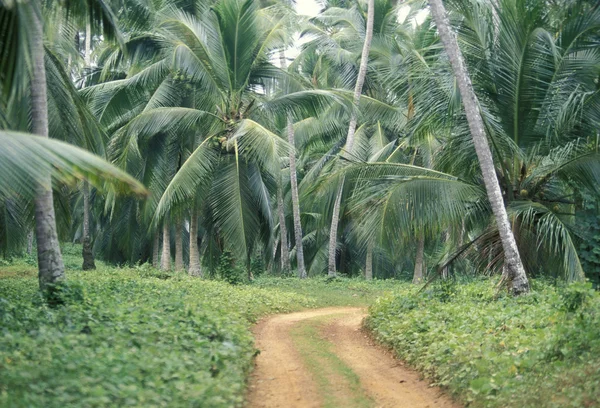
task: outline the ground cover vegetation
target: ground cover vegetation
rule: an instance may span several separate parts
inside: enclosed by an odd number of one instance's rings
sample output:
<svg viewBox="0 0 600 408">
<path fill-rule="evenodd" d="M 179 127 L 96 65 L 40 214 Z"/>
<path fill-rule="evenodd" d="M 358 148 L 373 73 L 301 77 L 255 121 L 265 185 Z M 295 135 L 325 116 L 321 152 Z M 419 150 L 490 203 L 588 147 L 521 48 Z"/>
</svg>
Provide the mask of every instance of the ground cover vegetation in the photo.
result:
<svg viewBox="0 0 600 408">
<path fill-rule="evenodd" d="M 8 407 L 30 407 L 177 406 L 228 407 L 241 406 L 246 379 L 256 350 L 248 327 L 262 315 L 287 312 L 316 306 L 316 299 L 272 288 L 268 290 L 248 285 L 234 286 L 222 281 L 206 281 L 175 273 L 167 275 L 146 265 L 138 268 L 117 268 L 100 264 L 93 275 L 83 271 L 69 271 L 69 285 L 61 288 L 62 307 L 49 307 L 36 288 L 35 267 L 19 261 L 0 268 L 0 405 Z M 80 256 L 70 258 L 81 262 L 81 246 L 76 246 Z"/>
<path fill-rule="evenodd" d="M 487 280 L 476 280 L 467 282 L 449 282 L 433 285 L 422 291 L 406 286 L 391 295 L 381 298 L 371 307 L 367 325 L 378 339 L 393 348 L 399 357 L 412 365 L 437 384 L 446 387 L 470 407 L 598 407 L 600 377 L 598 353 L 600 349 L 600 297 L 590 284 L 577 283 L 559 288 L 549 282 L 533 280 L 534 293 L 525 297 L 515 298 L 502 295 L 499 299 Z"/>
<path fill-rule="evenodd" d="M 195 313 L 234 337 L 239 366 L 224 359 L 233 389 L 239 390 L 252 354 L 246 326 L 259 315 L 309 306 L 365 305 L 395 286 L 389 279 L 429 285 L 418 295 L 408 286 L 375 305 L 370 325 L 382 339 L 398 349 L 411 344 L 415 355 L 401 355 L 468 400 L 479 405 L 513 403 L 517 390 L 554 385 L 569 402 L 594 402 L 586 379 L 579 388 L 556 367 L 582 367 L 573 378 L 595 378 L 588 370 L 597 337 L 596 298 L 584 285 L 587 279 L 597 289 L 600 277 L 600 6 L 592 0 L 439 0 L 400 2 L 393 0 L 321 0 L 316 16 L 298 16 L 293 2 L 282 0 L 0 0 L 0 245 L 5 350 L 16 353 L 17 344 L 26 344 L 32 354 L 16 358 L 29 365 L 35 356 L 47 362 L 49 371 L 26 371 L 33 376 L 48 375 L 74 336 L 99 352 L 109 347 L 113 333 L 123 354 L 133 335 L 125 327 L 141 325 L 124 305 L 164 317 L 165 331 L 197 332 L 192 322 L 167 319 L 165 313 Z M 497 322 L 518 318 L 529 319 L 506 332 L 528 344 L 527 352 L 506 351 L 490 357 L 498 366 L 468 369 L 471 359 L 448 346 L 443 357 L 429 336 L 448 323 L 458 336 L 481 337 L 481 347 L 500 333 Z M 165 395 L 114 389 L 123 404 L 145 397 L 169 405 L 168 398 L 212 398 L 213 377 L 205 376 L 209 388 L 171 394 L 175 382 L 163 378 Z M 581 341 L 581 348 L 559 345 L 562 331 Z M 229 398 L 215 390 L 215 405 L 239 402 L 239 392 Z M 65 401 L 34 392 L 35 403 L 53 404 Z M 546 369 L 557 374 L 545 386 L 536 374 Z M 453 309 L 469 323 L 463 327 L 454 317 L 439 321 Z M 97 390 L 99 405 L 105 396 L 93 386 L 84 385 L 90 399 Z M 454 363 L 463 377 L 449 377 L 445 370 Z M 42 336 L 54 350 L 35 348 Z M 579 297 L 587 300 L 575 308 L 564 303 Z M 183 355 L 189 345 L 163 351 Z M 109 325 L 94 336 L 95 321 Z M 532 363 L 527 375 L 516 362 Z M 482 279 L 465 285 L 449 283 L 466 279 Z M 60 398 L 74 396 L 57 385 Z M 267 307 L 252 303 L 254 293 Z M 423 343 L 408 341 L 416 332 Z"/>
</svg>

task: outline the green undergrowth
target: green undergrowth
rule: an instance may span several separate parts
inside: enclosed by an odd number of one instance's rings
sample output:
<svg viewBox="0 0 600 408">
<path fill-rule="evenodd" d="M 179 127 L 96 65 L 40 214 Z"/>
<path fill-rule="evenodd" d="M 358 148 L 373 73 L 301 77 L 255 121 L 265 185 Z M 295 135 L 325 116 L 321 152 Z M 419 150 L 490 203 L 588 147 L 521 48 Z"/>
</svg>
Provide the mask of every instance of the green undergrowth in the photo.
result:
<svg viewBox="0 0 600 408">
<path fill-rule="evenodd" d="M 284 291 L 250 286 L 234 286 L 227 283 L 190 278 L 184 275 L 166 274 L 147 267 L 131 268 L 109 268 L 101 265 L 95 272 L 68 271 L 68 286 L 61 289 L 63 305 L 51 309 L 42 299 L 37 289 L 37 278 L 27 263 L 0 266 L 0 407 L 95 407 L 118 406 L 153 407 L 228 407 L 241 406 L 245 382 L 255 351 L 249 325 L 265 314 L 287 312 L 315 306 L 315 302 L 308 297 Z"/>
<path fill-rule="evenodd" d="M 409 285 L 401 286 L 392 294 L 380 299 L 371 307 L 367 325 L 381 341 L 393 347 L 397 354 L 439 385 L 446 387 L 469 406 L 480 407 L 600 407 L 600 296 L 591 289 L 591 285 L 578 283 L 560 289 L 542 282 L 533 282 L 533 293 L 516 298 L 505 296 L 495 299 L 492 283 L 488 280 L 467 283 L 444 283 L 432 286 L 420 293 Z"/>
<path fill-rule="evenodd" d="M 319 307 L 336 306 L 367 306 L 371 304 L 379 297 L 397 288 L 402 284 L 397 281 L 391 280 L 380 280 L 366 281 L 361 278 L 349 278 L 339 277 L 335 278 L 317 277 L 300 280 L 294 277 L 283 278 L 277 277 L 261 277 L 254 280 L 250 285 L 270 290 L 274 289 L 286 291 L 307 296 L 313 298 Z"/>
</svg>

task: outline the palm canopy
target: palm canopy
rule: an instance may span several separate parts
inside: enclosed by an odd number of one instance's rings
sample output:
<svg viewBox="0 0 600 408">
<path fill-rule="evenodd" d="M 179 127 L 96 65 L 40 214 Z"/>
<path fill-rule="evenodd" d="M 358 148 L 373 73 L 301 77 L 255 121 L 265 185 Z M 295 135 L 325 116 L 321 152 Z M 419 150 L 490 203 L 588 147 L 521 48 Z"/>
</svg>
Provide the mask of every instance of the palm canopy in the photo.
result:
<svg viewBox="0 0 600 408">
<path fill-rule="evenodd" d="M 73 84 L 69 64 L 65 63 L 68 55 L 70 60 L 76 53 L 74 43 L 77 25 L 84 21 L 107 38 L 118 38 L 115 18 L 105 0 L 93 0 L 58 2 L 35 1 L 23 3 L 6 0 L 0 2 L 0 99 L 0 129 L 27 131 L 33 123 L 31 83 L 36 77 L 31 49 L 33 43 L 42 39 L 31 36 L 31 15 L 41 15 L 45 22 L 40 24 L 44 30 L 43 64 L 45 69 L 44 87 L 47 93 L 48 133 L 51 138 L 65 140 L 100 155 L 104 155 L 106 136 L 79 96 Z M 0 222 L 5 233 L 0 245 L 3 252 L 23 242 L 26 234 L 31 232 L 33 213 L 34 186 L 43 181 L 44 185 L 50 182 L 49 176 L 54 175 L 55 197 L 60 203 L 58 217 L 59 231 L 70 227 L 69 201 L 74 180 L 86 180 L 110 195 L 133 192 L 140 196 L 145 196 L 147 192 L 140 183 L 112 165 L 91 154 L 67 144 L 36 138 L 24 133 L 1 132 L 4 148 L 2 165 L 10 165 L 10 169 L 3 171 L 1 210 Z M 17 206 L 21 210 L 13 211 Z"/>
<path fill-rule="evenodd" d="M 273 193 L 273 175 L 278 171 L 280 158 L 286 156 L 290 146 L 278 135 L 287 116 L 302 118 L 338 101 L 344 101 L 345 96 L 303 88 L 302 81 L 293 78 L 270 62 L 272 53 L 282 48 L 287 40 L 285 25 L 290 19 L 282 8 L 259 9 L 253 1 L 223 0 L 216 2 L 195 2 L 192 10 L 166 1 L 153 15 L 153 37 L 159 40 L 150 64 L 139 72 L 134 69 L 127 78 L 86 88 L 83 92 L 103 124 L 112 132 L 111 151 L 116 162 L 133 174 L 152 180 L 149 184 L 154 196 L 143 211 L 158 222 L 173 209 L 187 207 L 196 200 L 205 212 L 206 228 L 232 248 L 240 258 L 246 259 L 257 237 L 269 237 L 259 231 L 271 227 L 270 199 Z M 145 153 L 153 143 L 163 143 L 176 151 L 175 156 L 163 156 L 151 163 Z M 284 87 L 292 91 L 273 98 L 275 87 Z M 156 177 L 159 168 L 163 168 L 164 177 Z"/>
<path fill-rule="evenodd" d="M 233 250 L 237 259 L 248 261 L 251 256 L 278 257 L 277 223 L 274 218 L 277 181 L 283 172 L 282 200 L 288 203 L 287 162 L 292 147 L 285 142 L 288 121 L 293 122 L 307 263 L 312 275 L 326 267 L 328 226 L 337 186 L 344 179 L 338 260 L 344 272 L 357 273 L 364 265 L 368 245 L 374 243 L 375 263 L 392 271 L 410 264 L 413 243 L 425 237 L 429 263 L 442 266 L 457 261 L 487 270 L 501 267 L 503 257 L 455 80 L 431 19 L 413 20 L 425 3 L 411 1 L 406 19 L 399 21 L 396 1 L 376 0 L 374 32 L 365 84 L 358 108 L 352 107 L 352 89 L 357 76 L 366 16 L 365 1 L 322 2 L 323 10 L 316 18 L 297 20 L 289 3 L 234 0 L 92 0 L 66 3 L 43 2 L 50 135 L 105 156 L 146 186 L 151 194 L 146 202 L 111 194 L 94 197 L 98 221 L 98 248 L 111 260 L 135 262 L 148 259 L 151 237 L 161 224 L 177 224 L 186 237 L 185 220 L 199 219 L 198 241 L 206 265 L 215 261 L 223 250 Z M 539 0 L 456 1 L 446 3 L 478 97 L 504 199 L 529 273 L 557 273 L 573 279 L 583 275 L 575 249 L 586 235 L 574 220 L 584 197 L 598 197 L 597 127 L 600 123 L 598 85 L 598 9 L 569 1 L 564 12 Z M 25 130 L 29 124 L 28 62 L 23 53 L 6 52 L 27 45 L 17 26 L 21 10 L 16 2 L 0 1 L 0 128 Z M 276 62 L 299 30 L 304 42 L 285 72 Z M 350 116 L 359 119 L 352 154 L 343 150 Z M 77 162 L 62 162 L 61 169 L 77 169 L 77 179 L 90 175 Z M 93 48 L 92 64 L 84 64 L 81 54 L 89 39 Z M 74 179 L 67 170 L 59 170 L 57 180 L 69 183 Z M 96 184 L 103 189 L 125 189 L 127 183 L 111 187 Z M 291 224 L 291 214 L 277 219 Z"/>
<path fill-rule="evenodd" d="M 597 10 L 589 14 L 580 13 L 577 5 L 572 5 L 571 19 L 560 25 L 554 24 L 539 2 L 518 2 L 507 0 L 498 3 L 482 2 L 473 8 L 471 2 L 452 2 L 452 23 L 457 28 L 459 41 L 467 60 L 487 128 L 506 205 L 514 224 L 518 242 L 529 272 L 561 274 L 569 279 L 581 279 L 584 274 L 577 255 L 577 244 L 582 234 L 575 222 L 575 209 L 579 206 L 578 191 L 586 191 L 593 196 L 598 196 L 600 160 L 595 142 L 597 86 L 595 82 L 599 65 L 596 34 L 600 15 Z M 414 27 L 413 42 L 391 47 L 381 43 L 374 46 L 380 74 L 390 85 L 398 100 L 406 101 L 407 116 L 415 118 L 406 122 L 396 151 L 413 149 L 418 163 L 429 162 L 434 168 L 463 181 L 439 178 L 431 180 L 418 176 L 399 175 L 397 168 L 382 164 L 355 165 L 346 170 L 361 175 L 356 178 L 359 188 L 351 199 L 362 233 L 392 242 L 400 230 L 406 234 L 420 228 L 436 231 L 451 230 L 464 219 L 462 228 L 454 239 L 461 255 L 465 254 L 464 242 L 468 241 L 469 254 L 486 269 L 503 264 L 497 233 L 484 198 L 480 193 L 481 177 L 465 119 L 457 103 L 453 80 L 429 20 L 420 26 Z M 428 146 L 431 132 L 443 141 L 433 152 Z"/>
</svg>

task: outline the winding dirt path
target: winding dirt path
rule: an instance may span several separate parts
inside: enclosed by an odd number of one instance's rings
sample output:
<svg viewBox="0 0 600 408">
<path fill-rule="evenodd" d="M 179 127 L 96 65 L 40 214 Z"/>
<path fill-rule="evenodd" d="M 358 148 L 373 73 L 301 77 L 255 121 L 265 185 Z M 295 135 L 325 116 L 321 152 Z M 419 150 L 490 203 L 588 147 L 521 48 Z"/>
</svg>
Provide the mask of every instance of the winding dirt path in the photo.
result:
<svg viewBox="0 0 600 408">
<path fill-rule="evenodd" d="M 256 359 L 256 366 L 251 377 L 246 400 L 246 408 L 339 407 L 347 408 L 360 407 L 423 408 L 456 408 L 460 407 L 440 390 L 421 380 L 417 373 L 407 368 L 388 351 L 374 343 L 361 329 L 362 320 L 366 315 L 365 308 L 335 307 L 274 316 L 259 322 L 253 330 L 260 353 Z M 354 378 L 359 385 L 352 388 Z M 332 371 L 331 366 L 336 366 L 337 371 Z"/>
</svg>

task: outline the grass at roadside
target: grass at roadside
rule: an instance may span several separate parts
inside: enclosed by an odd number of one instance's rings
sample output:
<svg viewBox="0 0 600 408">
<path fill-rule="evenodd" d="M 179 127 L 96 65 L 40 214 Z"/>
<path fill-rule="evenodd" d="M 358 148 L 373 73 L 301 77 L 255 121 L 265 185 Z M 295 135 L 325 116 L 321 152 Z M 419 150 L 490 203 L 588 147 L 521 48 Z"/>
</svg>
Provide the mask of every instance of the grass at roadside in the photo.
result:
<svg viewBox="0 0 600 408">
<path fill-rule="evenodd" d="M 261 277 L 254 280 L 251 285 L 255 287 L 280 290 L 301 295 L 307 296 L 314 300 L 319 307 L 338 306 L 350 306 L 365 307 L 370 305 L 379 297 L 390 293 L 395 289 L 404 285 L 398 281 L 388 280 L 382 280 L 366 281 L 361 278 L 342 278 L 340 277 L 332 279 L 324 277 L 318 277 L 301 280 L 297 278 Z"/>
<path fill-rule="evenodd" d="M 249 326 L 261 316 L 329 305 L 366 305 L 394 285 L 390 282 L 365 283 L 354 279 L 311 279 L 300 282 L 296 279 L 261 278 L 250 284 L 233 286 L 223 282 L 202 280 L 179 274 L 161 272 L 145 265 L 133 268 L 116 268 L 97 261 L 98 270 L 81 272 L 81 246 L 67 245 L 62 247 L 67 274 L 68 286 L 63 294 L 66 304 L 52 309 L 39 296 L 35 256 L 10 261 L 0 260 L 0 406 L 20 407 L 39 406 L 50 407 L 160 406 L 179 407 L 195 406 L 210 407 L 241 406 L 245 383 L 255 352 Z"/>
<path fill-rule="evenodd" d="M 588 286 L 579 283 L 560 289 L 534 280 L 532 293 L 518 298 L 506 297 L 494 299 L 493 285 L 488 280 L 457 284 L 447 283 L 435 285 L 420 293 L 411 285 L 400 286 L 395 293 L 379 300 L 371 308 L 367 324 L 379 340 L 393 347 L 398 355 L 440 385 L 447 387 L 472 407 L 600 407 L 600 296 Z"/>
<path fill-rule="evenodd" d="M 436 284 L 419 293 L 415 285 L 392 281 L 367 282 L 357 279 L 307 279 L 262 277 L 249 284 L 234 286 L 222 282 L 193 279 L 184 275 L 161 272 L 145 266 L 134 268 L 113 268 L 98 262 L 98 271 L 81 272 L 80 247 L 72 246 L 64 250 L 69 286 L 66 305 L 54 309 L 46 306 L 37 293 L 37 274 L 34 258 L 18 259 L 11 262 L 0 261 L 0 406 L 93 406 L 190 406 L 197 402 L 204 407 L 226 407 L 240 405 L 254 350 L 248 326 L 263 315 L 315 307 L 338 306 L 365 306 L 372 303 L 368 325 L 380 340 L 396 349 L 400 357 L 473 407 L 600 407 L 600 295 L 582 284 L 561 288 L 534 281 L 532 294 L 518 298 L 502 297 L 494 300 L 493 285 L 489 280 Z M 298 346 L 327 351 L 315 331 L 312 343 Z M 317 330 L 309 324 L 301 330 Z"/>
<path fill-rule="evenodd" d="M 314 302 L 307 297 L 277 290 L 269 290 L 248 286 L 234 286 L 221 282 L 199 280 L 180 275 L 167 276 L 147 267 L 121 269 L 101 267 L 96 271 L 86 272 L 68 271 L 68 288 L 64 292 L 65 305 L 50 309 L 37 293 L 37 278 L 29 273 L 27 266 L 14 265 L 8 268 L 0 267 L 0 371 L 0 407 L 103 407 L 110 406 L 229 407 L 241 405 L 245 382 L 255 351 L 249 325 L 264 314 L 288 312 L 314 306 Z"/>
</svg>

